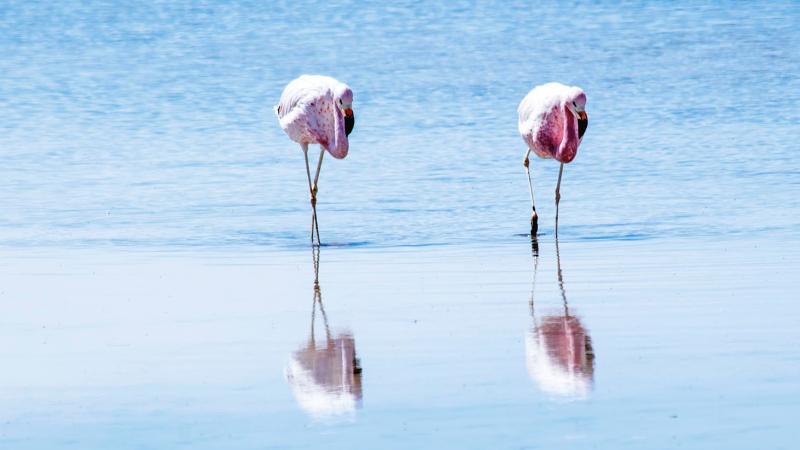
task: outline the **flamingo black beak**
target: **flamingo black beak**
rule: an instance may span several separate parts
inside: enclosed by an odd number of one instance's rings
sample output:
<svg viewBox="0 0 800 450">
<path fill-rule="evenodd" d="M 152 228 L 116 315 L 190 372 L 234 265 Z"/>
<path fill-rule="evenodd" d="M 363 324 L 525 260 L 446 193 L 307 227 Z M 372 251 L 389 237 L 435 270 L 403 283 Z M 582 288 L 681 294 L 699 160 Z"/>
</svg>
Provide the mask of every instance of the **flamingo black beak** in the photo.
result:
<svg viewBox="0 0 800 450">
<path fill-rule="evenodd" d="M 578 114 L 578 127 L 579 139 L 581 139 L 585 132 L 588 126 L 588 116 L 585 111 L 579 111 Z"/>
<path fill-rule="evenodd" d="M 345 129 L 346 135 L 349 136 L 354 128 L 355 120 L 353 112 L 351 108 L 344 109 Z"/>
</svg>

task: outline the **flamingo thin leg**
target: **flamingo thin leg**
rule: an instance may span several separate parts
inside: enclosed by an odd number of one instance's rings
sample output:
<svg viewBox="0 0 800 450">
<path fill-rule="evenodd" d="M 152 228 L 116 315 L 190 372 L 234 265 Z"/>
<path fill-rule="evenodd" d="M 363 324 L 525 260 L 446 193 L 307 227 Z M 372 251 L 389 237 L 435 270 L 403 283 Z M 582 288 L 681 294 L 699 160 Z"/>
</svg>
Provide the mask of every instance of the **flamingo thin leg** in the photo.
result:
<svg viewBox="0 0 800 450">
<path fill-rule="evenodd" d="M 526 155 L 523 161 L 528 178 L 531 203 L 532 207 L 531 226 L 531 236 L 535 237 L 538 230 L 538 216 L 535 209 L 534 194 L 532 184 L 532 180 L 530 172 L 529 163 L 529 156 L 531 152 L 531 148 L 528 148 Z"/>
<path fill-rule="evenodd" d="M 317 167 L 313 185 L 313 189 L 316 195 L 317 189 L 318 180 L 325 151 L 324 149 L 321 149 Z"/>
<path fill-rule="evenodd" d="M 318 191 L 318 181 L 322 163 L 325 152 L 324 148 L 320 149 L 320 154 L 312 188 L 312 196 L 316 203 L 316 195 Z M 321 244 L 318 227 L 318 217 L 315 222 L 315 227 L 317 236 L 317 240 L 318 244 Z M 315 215 L 316 218 L 316 212 Z"/>
<path fill-rule="evenodd" d="M 316 225 L 316 198 L 310 175 L 310 169 L 308 159 L 308 144 L 301 144 L 304 154 L 305 163 L 309 188 L 311 196 L 312 213 L 311 232 L 311 239 L 312 247 L 314 244 L 314 233 Z M 319 236 L 317 231 L 317 240 L 319 240 Z"/>
<path fill-rule="evenodd" d="M 560 198 L 561 198 L 560 193 L 560 186 L 562 178 L 563 170 L 565 164 L 561 163 L 559 171 L 559 175 L 556 189 L 555 194 L 556 209 L 555 226 L 555 233 L 557 237 L 558 229 L 559 206 Z"/>
</svg>

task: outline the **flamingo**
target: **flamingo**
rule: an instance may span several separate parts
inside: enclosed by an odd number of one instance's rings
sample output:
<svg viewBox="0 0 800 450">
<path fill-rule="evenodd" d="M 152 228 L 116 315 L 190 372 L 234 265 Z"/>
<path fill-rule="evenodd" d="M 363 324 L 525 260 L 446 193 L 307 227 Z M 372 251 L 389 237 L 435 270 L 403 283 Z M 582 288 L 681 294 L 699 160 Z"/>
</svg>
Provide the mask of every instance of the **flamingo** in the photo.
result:
<svg viewBox="0 0 800 450">
<path fill-rule="evenodd" d="M 560 200 L 560 188 L 564 165 L 574 159 L 588 125 L 588 117 L 585 111 L 586 95 L 581 88 L 574 86 L 570 87 L 556 82 L 552 82 L 533 88 L 521 102 L 518 108 L 519 119 L 518 129 L 528 148 L 523 163 L 527 173 L 532 207 L 531 226 L 531 235 L 535 236 L 538 229 L 538 217 L 535 207 L 533 189 L 529 166 L 529 156 L 532 150 L 540 158 L 553 158 L 560 162 L 559 176 L 555 193 L 556 212 L 555 223 L 556 236 L 558 231 L 558 207 Z"/>
<path fill-rule="evenodd" d="M 284 89 L 279 102 L 274 108 L 281 127 L 290 138 L 299 144 L 304 153 L 306 169 L 312 209 L 311 240 L 313 247 L 315 231 L 318 246 L 320 241 L 316 208 L 318 181 L 324 154 L 326 150 L 336 159 L 342 159 L 347 156 L 349 148 L 348 137 L 354 126 L 355 120 L 352 109 L 353 93 L 349 86 L 331 77 L 316 75 L 302 75 L 289 83 Z M 308 155 L 308 144 L 320 144 L 320 155 L 312 184 Z"/>
</svg>

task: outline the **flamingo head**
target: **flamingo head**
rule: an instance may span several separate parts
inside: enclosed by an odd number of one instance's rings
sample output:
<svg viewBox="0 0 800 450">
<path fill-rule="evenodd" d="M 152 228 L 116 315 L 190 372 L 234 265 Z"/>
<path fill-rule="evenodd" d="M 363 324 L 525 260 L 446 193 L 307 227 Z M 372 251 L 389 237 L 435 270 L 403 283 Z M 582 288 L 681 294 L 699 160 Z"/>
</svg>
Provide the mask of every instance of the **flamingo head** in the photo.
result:
<svg viewBox="0 0 800 450">
<path fill-rule="evenodd" d="M 348 137 L 354 127 L 355 120 L 352 108 L 353 96 L 352 90 L 346 84 L 340 84 L 334 91 L 334 96 L 337 108 L 341 111 L 344 116 L 345 122 L 345 132 Z"/>
<path fill-rule="evenodd" d="M 586 96 L 582 89 L 573 86 L 572 90 L 565 103 L 566 105 L 577 119 L 578 125 L 578 139 L 581 140 L 588 126 L 588 116 L 585 110 L 586 100 Z"/>
</svg>

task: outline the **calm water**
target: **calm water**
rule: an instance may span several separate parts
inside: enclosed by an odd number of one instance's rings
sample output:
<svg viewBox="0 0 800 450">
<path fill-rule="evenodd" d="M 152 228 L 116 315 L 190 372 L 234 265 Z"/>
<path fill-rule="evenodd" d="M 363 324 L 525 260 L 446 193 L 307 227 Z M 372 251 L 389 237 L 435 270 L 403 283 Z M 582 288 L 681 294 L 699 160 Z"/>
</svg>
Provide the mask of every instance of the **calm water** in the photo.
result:
<svg viewBox="0 0 800 450">
<path fill-rule="evenodd" d="M 8 2 L 0 4 L 0 305 L 0 447 L 5 448 L 466 448 L 791 448 L 800 398 L 796 282 L 800 267 L 800 168 L 796 138 L 800 131 L 800 4 L 624 5 L 606 3 L 534 6 L 521 2 L 387 4 L 276 2 Z M 301 73 L 326 73 L 349 83 L 355 91 L 356 126 L 346 160 L 325 159 L 318 205 L 323 242 L 317 292 L 308 232 L 310 214 L 302 151 L 282 133 L 271 110 L 285 84 Z M 552 161 L 533 160 L 540 224 L 540 256 L 534 259 L 526 233 L 530 208 L 522 159 L 525 147 L 516 130 L 516 105 L 532 86 L 554 79 L 586 89 L 590 124 L 578 156 L 564 171 L 559 242 L 553 240 L 553 194 L 558 168 Z"/>
<path fill-rule="evenodd" d="M 526 247 L 512 244 L 481 248 L 443 247 L 386 251 L 321 249 L 318 280 L 324 314 L 314 304 L 314 274 L 311 251 L 231 257 L 170 257 L 126 256 L 72 252 L 70 261 L 20 257 L 0 262 L 0 356 L 6 364 L 0 375 L 0 447 L 18 449 L 213 449 L 362 448 L 577 449 L 793 449 L 800 395 L 796 283 L 800 245 L 741 240 L 722 244 L 682 245 L 654 242 L 561 242 L 558 254 L 552 241 L 541 241 L 538 263 Z M 348 349 L 354 349 L 362 373 L 355 373 Z"/>
<path fill-rule="evenodd" d="M 562 197 L 563 239 L 630 239 L 758 235 L 798 236 L 800 220 L 800 168 L 795 141 L 800 126 L 800 31 L 796 26 L 800 11 L 797 3 L 647 6 L 602 4 L 536 7 L 508 2 L 438 6 L 416 3 L 387 6 L 332 2 L 321 6 L 293 1 L 229 5 L 225 2 L 167 3 L 5 2 L 0 8 L 0 181 L 0 243 L 5 246 L 292 247 L 306 245 L 309 209 L 301 151 L 281 132 L 271 110 L 285 84 L 300 73 L 325 73 L 347 81 L 356 93 L 357 123 L 347 160 L 326 160 L 320 182 L 320 218 L 324 240 L 330 243 L 399 246 L 500 241 L 525 231 L 529 205 L 522 159 L 524 146 L 516 131 L 516 104 L 533 85 L 551 80 L 580 85 L 588 92 L 591 124 L 576 162 L 566 168 Z M 550 232 L 557 165 L 537 159 L 534 171 L 543 232 Z"/>
</svg>

